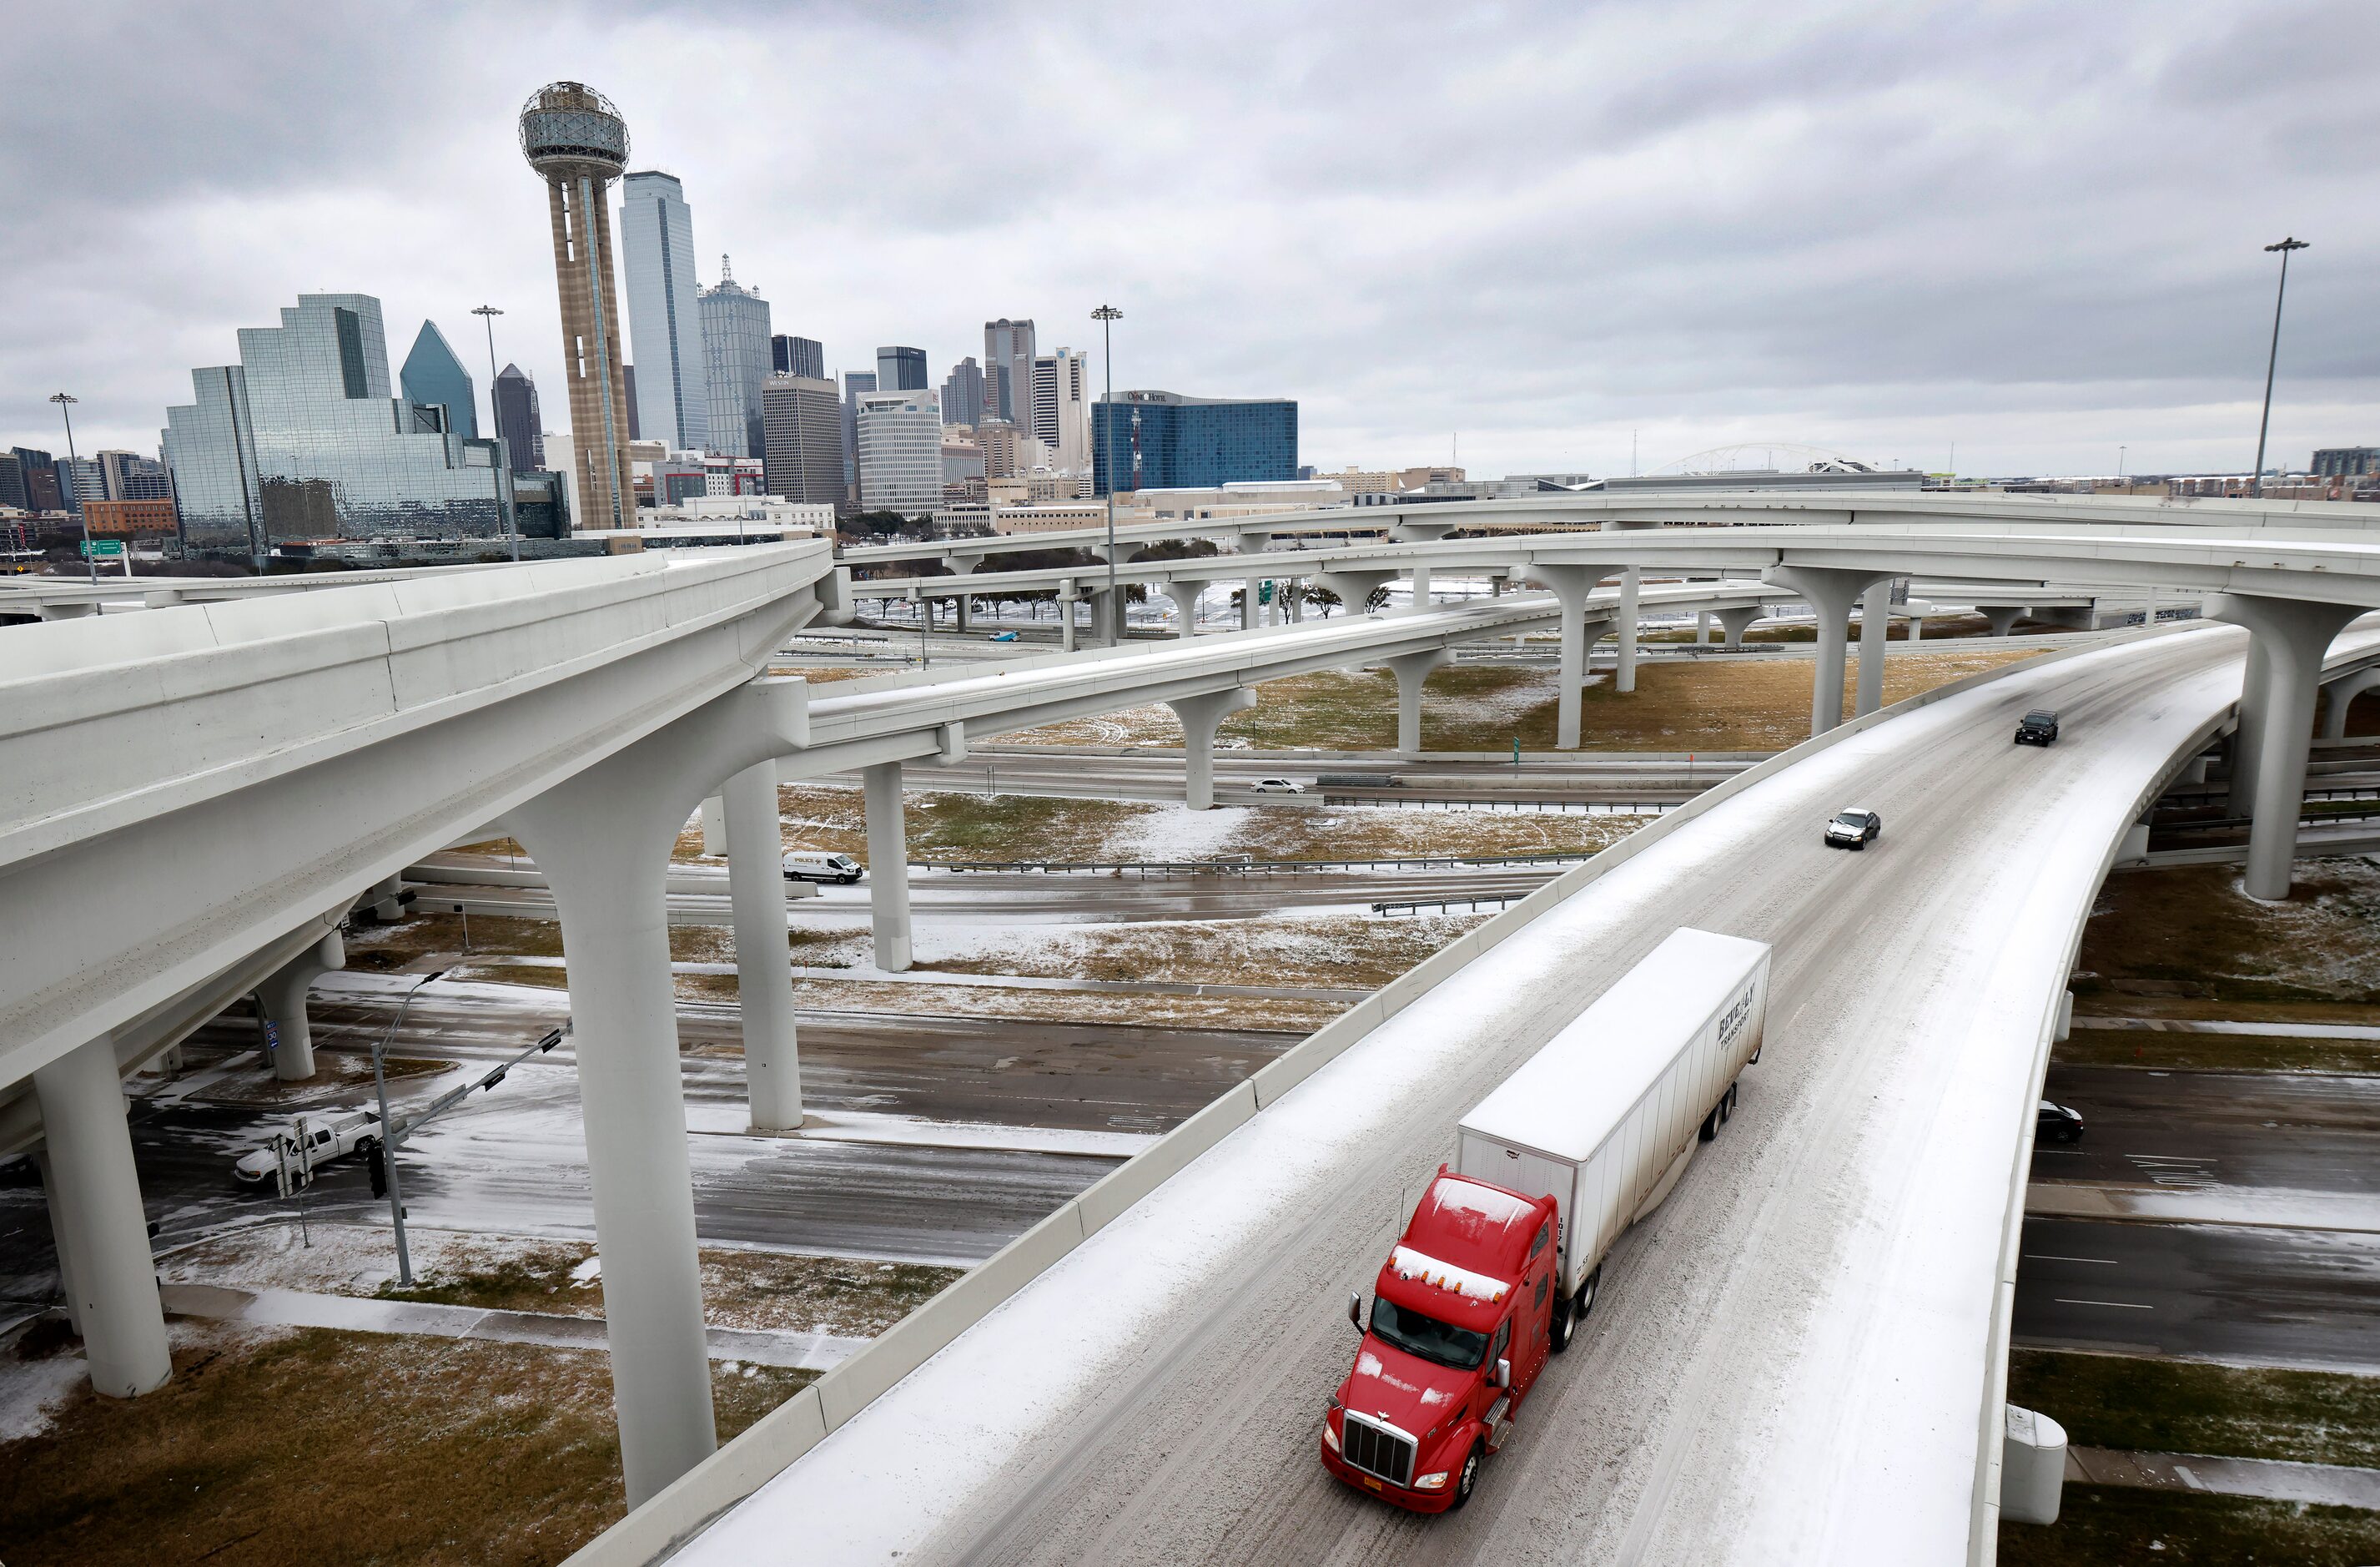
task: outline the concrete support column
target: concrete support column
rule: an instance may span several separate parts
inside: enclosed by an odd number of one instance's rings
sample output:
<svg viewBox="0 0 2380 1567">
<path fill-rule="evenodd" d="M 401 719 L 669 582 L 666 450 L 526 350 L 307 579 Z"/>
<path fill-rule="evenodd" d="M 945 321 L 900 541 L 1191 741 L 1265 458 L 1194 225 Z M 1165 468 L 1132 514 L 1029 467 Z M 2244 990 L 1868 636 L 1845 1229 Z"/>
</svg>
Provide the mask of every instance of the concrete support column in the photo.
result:
<svg viewBox="0 0 2380 1567">
<path fill-rule="evenodd" d="M 1605 568 L 1591 565 L 1545 565 L 1531 568 L 1530 577 L 1554 593 L 1560 605 L 1557 736 L 1556 748 L 1570 750 L 1579 747 L 1583 686 L 1588 641 L 1585 611 L 1586 598 L 1600 580 Z"/>
<path fill-rule="evenodd" d="M 1445 663 L 1449 653 L 1441 649 L 1399 655 L 1387 661 L 1398 686 L 1398 724 L 1396 748 L 1401 755 L 1418 756 L 1422 749 L 1420 732 L 1421 700 L 1427 675 Z"/>
<path fill-rule="evenodd" d="M 310 1079 L 315 1072 L 306 997 L 314 979 L 323 972 L 345 967 L 344 940 L 336 929 L 326 932 L 320 941 L 263 981 L 256 990 L 266 1019 L 273 1025 L 276 1042 L 273 1065 L 277 1078 L 285 1082 Z"/>
<path fill-rule="evenodd" d="M 1911 613 L 1907 620 L 1907 640 L 1912 643 L 1922 641 L 1925 615 L 1918 613 Z"/>
<path fill-rule="evenodd" d="M 46 1148 L 36 1148 L 31 1155 L 43 1190 L 58 1267 L 60 1298 L 75 1336 L 83 1337 L 80 1294 L 76 1285 L 71 1255 L 71 1235 L 58 1195 L 58 1180 Z"/>
<path fill-rule="evenodd" d="M 1848 621 L 1852 606 L 1873 584 L 1890 574 L 1832 567 L 1771 567 L 1765 578 L 1802 595 L 1815 614 L 1817 634 L 1815 662 L 1812 718 L 1812 736 L 1826 733 L 1842 723 L 1842 691 L 1846 663 Z"/>
<path fill-rule="evenodd" d="M 787 907 L 774 761 L 767 760 L 730 777 L 723 791 L 727 817 L 730 887 L 740 1009 L 751 1127 L 756 1133 L 799 1129 L 803 1112 L 787 925 Z"/>
<path fill-rule="evenodd" d="M 1196 635 L 1196 608 L 1207 585 L 1204 581 L 1169 581 L 1162 585 L 1164 592 L 1174 606 L 1180 625 L 1179 636 L 1185 638 Z"/>
<path fill-rule="evenodd" d="M 1697 611 L 1695 642 L 1697 646 L 1708 647 L 1710 638 L 1711 620 L 1711 612 L 1706 611 Z"/>
<path fill-rule="evenodd" d="M 1261 579 L 1251 577 L 1244 580 L 1241 625 L 1243 629 L 1255 628 L 1258 623 L 1258 602 Z"/>
<path fill-rule="evenodd" d="M 375 918 L 383 923 L 395 923 L 402 917 L 404 906 L 399 897 L 402 888 L 401 878 L 393 876 L 375 885 L 370 895 L 372 899 L 370 907 Z"/>
<path fill-rule="evenodd" d="M 2336 740 L 2345 738 L 2347 721 L 2353 700 L 2380 684 L 2380 665 L 2342 676 L 2324 687 L 2326 699 L 2322 733 L 2324 738 Z"/>
<path fill-rule="evenodd" d="M 960 593 L 952 600 L 955 607 L 955 630 L 962 635 L 969 633 L 971 629 L 971 602 L 969 594 Z"/>
<path fill-rule="evenodd" d="M 700 808 L 700 820 L 704 855 L 708 856 L 722 856 L 728 853 L 728 832 L 723 796 L 713 796 L 704 799 Z"/>
<path fill-rule="evenodd" d="M 42 1117 L 52 1197 L 67 1285 L 72 1292 L 94 1391 L 108 1397 L 129 1398 L 152 1391 L 170 1378 L 171 1358 L 113 1040 L 104 1035 L 35 1070 L 32 1081 Z"/>
<path fill-rule="evenodd" d="M 1724 633 L 1724 647 L 1730 650 L 1742 650 L 1743 634 L 1765 612 L 1762 605 L 1751 604 L 1725 607 L 1714 613 Z"/>
<path fill-rule="evenodd" d="M 1213 749 L 1218 726 L 1226 715 L 1256 705 L 1257 693 L 1245 686 L 1168 701 L 1183 729 L 1186 806 L 1195 810 L 1213 808 Z"/>
<path fill-rule="evenodd" d="M 870 766 L 862 771 L 868 859 L 873 954 L 876 966 L 889 972 L 905 972 L 912 965 L 912 944 L 901 763 L 895 761 Z"/>
<path fill-rule="evenodd" d="M 2289 894 L 2322 658 L 2339 630 L 2362 612 L 2360 608 L 2224 593 L 2210 602 L 2210 617 L 2246 626 L 2265 653 L 2264 720 L 2253 748 L 2241 747 L 2237 765 L 2254 771 L 2253 808 L 2244 887 L 2250 896 L 2265 901 L 2283 901 Z"/>
<path fill-rule="evenodd" d="M 2268 646 L 2262 638 L 2252 638 L 2246 658 L 2241 698 L 2237 711 L 2237 722 L 2230 744 L 2227 808 L 2233 817 L 2252 816 L 2256 800 L 2257 771 L 2254 759 L 2261 752 L 2270 695 Z M 2210 619 L 2215 600 L 2209 599 L 2206 613 Z"/>
<path fill-rule="evenodd" d="M 1992 637 L 2002 638 L 2010 636 L 2015 624 L 2024 614 L 2025 605 L 1977 605 L 1976 611 L 1987 620 Z"/>
<path fill-rule="evenodd" d="M 1412 607 L 1417 611 L 1426 610 L 1433 606 L 1434 599 L 1432 568 L 1427 565 L 1416 565 L 1412 569 L 1411 583 Z"/>
<path fill-rule="evenodd" d="M 1070 580 L 1062 584 L 1056 599 L 1062 651 L 1071 652 L 1076 650 L 1076 607 L 1081 601 L 1081 596 L 1076 590 L 1075 584 Z"/>
<path fill-rule="evenodd" d="M 1333 594 L 1339 599 L 1342 613 L 1352 617 L 1366 614 L 1366 605 L 1372 593 L 1397 574 L 1383 570 L 1354 570 L 1355 571 L 1318 573 L 1313 580 L 1317 588 Z"/>
<path fill-rule="evenodd" d="M 603 1269 L 605 1315 L 627 1501 L 633 1508 L 710 1455 L 716 1446 L 666 917 L 665 879 L 675 823 L 630 793 L 603 797 L 583 774 L 516 812 L 519 834 L 553 891 L 561 920 L 599 1251 Z"/>
<path fill-rule="evenodd" d="M 1887 578 L 1872 584 L 1862 597 L 1860 645 L 1854 716 L 1864 716 L 1881 706 L 1887 637 L 1889 626 L 1891 582 Z"/>
<path fill-rule="evenodd" d="M 1617 647 L 1617 662 L 1614 689 L 1624 693 L 1635 690 L 1638 645 L 1638 608 L 1641 577 L 1641 568 L 1630 565 L 1621 573 L 1616 636 Z"/>
</svg>

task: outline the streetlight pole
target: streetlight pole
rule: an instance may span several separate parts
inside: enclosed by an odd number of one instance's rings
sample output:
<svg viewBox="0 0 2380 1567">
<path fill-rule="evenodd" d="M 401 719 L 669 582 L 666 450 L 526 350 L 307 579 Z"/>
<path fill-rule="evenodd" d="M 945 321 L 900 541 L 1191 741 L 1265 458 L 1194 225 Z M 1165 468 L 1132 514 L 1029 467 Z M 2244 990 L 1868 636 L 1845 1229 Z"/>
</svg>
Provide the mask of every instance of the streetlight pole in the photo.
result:
<svg viewBox="0 0 2380 1567">
<path fill-rule="evenodd" d="M 471 313 L 480 317 L 486 329 L 491 370 L 490 394 L 492 439 L 501 441 L 501 419 L 496 398 L 496 383 L 498 373 L 492 340 L 492 318 L 505 312 L 498 308 L 484 304 L 472 310 Z M 500 470 L 495 477 L 496 500 L 505 528 L 513 562 L 517 565 L 520 558 L 519 542 L 512 508 L 504 504 L 504 476 Z M 501 455 L 501 447 L 491 447 Z"/>
<path fill-rule="evenodd" d="M 47 400 L 60 407 L 69 450 L 69 466 L 67 470 L 67 486 L 71 492 L 64 497 L 68 506 L 82 522 L 82 543 L 91 584 L 96 586 L 96 555 L 91 552 L 90 527 L 80 509 L 79 466 L 71 427 L 70 407 L 79 400 L 74 396 L 60 391 Z"/>
<path fill-rule="evenodd" d="M 1113 498 L 1115 473 L 1111 429 L 1109 434 L 1106 494 L 1106 527 L 1108 600 L 1113 645 L 1120 647 L 1124 638 L 1125 615 L 1117 590 L 1117 551 L 1115 534 Z M 1106 391 L 1101 402 L 1112 410 L 1112 387 L 1111 322 L 1123 316 L 1121 310 L 1103 302 L 1091 315 L 1102 326 L 1103 363 Z"/>
<path fill-rule="evenodd" d="M 2277 353 L 2277 343 L 2285 298 L 2287 269 L 2290 252 L 2310 248 L 2310 242 L 2299 241 L 2290 237 L 2264 248 L 2267 253 L 2279 252 L 2281 262 L 2271 345 L 2268 354 L 2267 382 L 2265 394 L 2254 468 L 2252 478 L 2252 496 L 2261 497 L 2271 403 Z"/>
<path fill-rule="evenodd" d="M 409 1288 L 412 1283 L 396 1157 L 398 1136 L 388 1108 L 383 1064 L 385 1051 L 419 989 L 443 976 L 443 969 L 424 974 L 406 993 L 392 1022 L 373 1047 L 372 1062 L 379 1109 L 382 1157 L 394 1228 L 400 1284 Z"/>
</svg>

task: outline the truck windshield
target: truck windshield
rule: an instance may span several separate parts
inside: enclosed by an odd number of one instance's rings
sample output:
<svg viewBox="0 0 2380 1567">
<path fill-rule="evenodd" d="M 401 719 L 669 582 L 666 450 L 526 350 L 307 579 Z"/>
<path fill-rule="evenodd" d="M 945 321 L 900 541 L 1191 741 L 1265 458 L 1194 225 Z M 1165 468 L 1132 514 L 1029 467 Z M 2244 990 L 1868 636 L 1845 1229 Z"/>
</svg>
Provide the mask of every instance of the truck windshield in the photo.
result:
<svg viewBox="0 0 2380 1567">
<path fill-rule="evenodd" d="M 1470 1369 L 1480 1366 L 1488 1342 L 1486 1334 L 1463 1330 L 1376 1296 L 1370 1321 L 1370 1330 L 1384 1341 L 1410 1354 L 1452 1368 Z"/>
</svg>

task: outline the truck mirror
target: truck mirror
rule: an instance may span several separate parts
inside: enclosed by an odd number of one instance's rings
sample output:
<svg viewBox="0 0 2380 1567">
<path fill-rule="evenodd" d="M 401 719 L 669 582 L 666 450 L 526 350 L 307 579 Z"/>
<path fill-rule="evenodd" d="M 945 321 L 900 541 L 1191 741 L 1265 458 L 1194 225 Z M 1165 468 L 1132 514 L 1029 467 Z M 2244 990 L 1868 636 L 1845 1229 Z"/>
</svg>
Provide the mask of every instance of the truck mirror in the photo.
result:
<svg viewBox="0 0 2380 1567">
<path fill-rule="evenodd" d="M 1359 1293 L 1351 1291 L 1347 1314 L 1349 1319 L 1361 1332 L 1363 1326 L 1361 1297 Z"/>
<path fill-rule="evenodd" d="M 1511 1364 L 1509 1358 L 1500 1357 L 1495 1364 L 1491 1378 L 1492 1385 L 1500 1389 L 1509 1389 L 1512 1379 Z"/>
</svg>

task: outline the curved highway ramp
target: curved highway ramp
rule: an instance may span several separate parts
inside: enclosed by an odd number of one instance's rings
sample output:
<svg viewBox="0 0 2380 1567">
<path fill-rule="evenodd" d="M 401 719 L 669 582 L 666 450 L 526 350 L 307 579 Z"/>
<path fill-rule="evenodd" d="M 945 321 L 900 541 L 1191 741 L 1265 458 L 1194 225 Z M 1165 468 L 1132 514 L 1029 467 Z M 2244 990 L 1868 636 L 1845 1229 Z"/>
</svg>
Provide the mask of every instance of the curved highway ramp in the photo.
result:
<svg viewBox="0 0 2380 1567">
<path fill-rule="evenodd" d="M 1667 831 L 1391 1017 L 1075 1249 L 684 1547 L 673 1560 L 703 1567 L 798 1554 L 834 1563 L 1988 1562 L 2011 1230 L 2046 1044 L 2089 902 L 2143 798 L 2218 728 L 2240 691 L 2242 635 L 2206 627 L 2030 664 L 1849 734 Z M 1358 1496 L 1326 1476 L 1315 1456 L 1320 1414 L 1354 1346 L 1344 1302 L 1369 1282 L 1420 1184 L 1450 1152 L 1455 1119 L 1670 930 L 1686 924 L 1770 941 L 1777 954 L 1766 1058 L 1744 1075 L 1740 1111 L 1658 1211 L 1619 1244 L 1582 1339 L 1548 1370 L 1466 1512 L 1417 1519 Z M 1822 848 L 1822 820 L 1851 803 L 1882 813 L 1882 841 L 1861 855 Z M 2010 745 L 2016 716 L 2034 705 L 2058 709 L 2065 736 L 2049 750 Z"/>
</svg>

